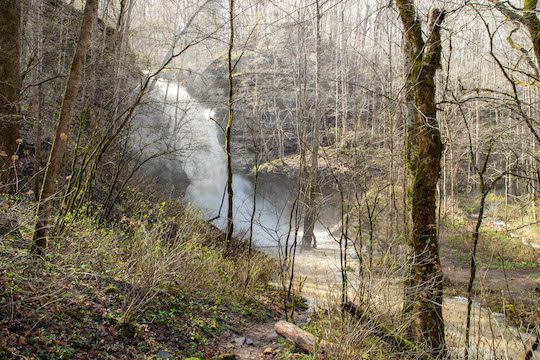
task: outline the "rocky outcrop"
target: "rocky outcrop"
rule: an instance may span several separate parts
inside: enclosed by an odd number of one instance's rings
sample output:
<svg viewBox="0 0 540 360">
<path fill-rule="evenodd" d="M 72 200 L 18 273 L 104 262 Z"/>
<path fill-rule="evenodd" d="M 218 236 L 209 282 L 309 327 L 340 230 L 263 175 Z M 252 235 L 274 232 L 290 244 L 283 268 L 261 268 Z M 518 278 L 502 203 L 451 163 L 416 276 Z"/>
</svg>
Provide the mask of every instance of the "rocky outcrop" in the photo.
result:
<svg viewBox="0 0 540 360">
<path fill-rule="evenodd" d="M 264 152 L 267 158 L 275 158 L 294 153 L 298 146 L 296 134 L 296 111 L 294 79 L 295 75 L 290 65 L 272 55 L 249 52 L 244 54 L 234 74 L 236 90 L 235 122 L 233 129 L 233 151 L 236 169 L 241 168 L 245 170 L 253 165 L 253 157 L 256 152 Z M 197 78 L 189 89 L 191 95 L 206 106 L 214 109 L 216 115 L 215 119 L 221 127 L 225 128 L 227 116 L 227 98 L 228 88 L 226 62 L 226 57 L 220 57 L 213 61 L 201 76 Z"/>
<path fill-rule="evenodd" d="M 315 60 L 312 39 L 303 40 L 303 49 L 299 46 L 296 32 L 285 29 L 279 34 L 275 34 L 267 43 L 254 45 L 257 51 L 246 50 L 235 54 L 238 62 L 234 72 L 235 90 L 235 122 L 233 130 L 233 151 L 236 168 L 246 170 L 254 165 L 254 153 L 264 154 L 263 162 L 297 153 L 302 136 L 309 141 L 309 124 L 314 111 L 314 78 Z M 201 103 L 215 111 L 217 121 L 222 127 L 226 125 L 228 84 L 227 77 L 227 58 L 223 55 L 215 59 L 200 75 L 195 77 L 188 88 L 189 94 Z M 330 129 L 335 120 L 333 81 L 326 79 L 322 81 L 323 94 L 323 129 Z M 330 42 L 324 46 L 322 72 L 332 73 L 334 47 Z M 299 57 L 299 51 L 306 48 L 312 49 Z"/>
</svg>

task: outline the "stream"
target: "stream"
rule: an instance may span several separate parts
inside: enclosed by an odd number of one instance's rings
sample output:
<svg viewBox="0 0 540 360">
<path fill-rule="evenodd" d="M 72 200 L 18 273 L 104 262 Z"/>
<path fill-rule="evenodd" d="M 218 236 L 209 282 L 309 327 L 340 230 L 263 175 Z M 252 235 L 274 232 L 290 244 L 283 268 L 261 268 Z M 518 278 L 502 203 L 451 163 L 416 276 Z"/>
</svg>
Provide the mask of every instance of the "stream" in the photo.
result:
<svg viewBox="0 0 540 360">
<path fill-rule="evenodd" d="M 330 303 L 337 304 L 341 299 L 341 290 L 340 251 L 339 246 L 325 229 L 319 229 L 316 233 L 318 244 L 317 249 L 298 253 L 296 263 L 297 286 L 300 286 L 299 280 L 304 281 L 302 287 L 302 295 L 308 299 L 313 306 Z M 503 314 L 492 312 L 474 301 L 472 310 L 471 347 L 470 353 L 473 359 L 524 359 L 525 354 L 535 340 L 533 336 L 520 330 L 514 326 L 508 324 Z M 349 300 L 355 300 L 355 294 L 360 293 L 362 289 L 369 300 L 380 312 L 388 314 L 389 309 L 393 314 L 400 315 L 403 294 L 402 269 L 398 268 L 394 273 L 390 272 L 386 274 L 364 274 L 362 285 L 358 273 L 359 261 L 354 251 L 349 251 L 347 266 L 352 269 L 348 275 L 350 283 Z M 459 296 L 445 296 L 443 301 L 443 313 L 446 329 L 446 336 L 449 352 L 454 358 L 462 358 L 466 319 L 467 299 Z M 540 359 L 538 352 L 534 354 L 533 359 Z"/>
</svg>

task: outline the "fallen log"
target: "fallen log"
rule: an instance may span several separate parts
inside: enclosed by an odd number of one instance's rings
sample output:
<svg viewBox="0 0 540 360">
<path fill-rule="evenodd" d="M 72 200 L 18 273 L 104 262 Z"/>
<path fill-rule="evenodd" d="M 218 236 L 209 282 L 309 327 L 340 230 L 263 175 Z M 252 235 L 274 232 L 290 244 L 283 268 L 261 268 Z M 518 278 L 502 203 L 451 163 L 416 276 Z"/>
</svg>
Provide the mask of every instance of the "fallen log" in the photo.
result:
<svg viewBox="0 0 540 360">
<path fill-rule="evenodd" d="M 396 333 L 372 316 L 364 309 L 350 302 L 341 303 L 341 310 L 347 312 L 361 322 L 370 324 L 373 328 L 375 335 L 384 341 L 393 345 L 401 349 L 402 350 L 420 353 L 423 360 L 436 360 L 434 358 L 425 352 L 415 344 Z"/>
<path fill-rule="evenodd" d="M 323 353 L 343 352 L 343 349 L 336 345 L 327 341 L 321 339 L 291 323 L 281 320 L 276 323 L 274 327 L 276 333 L 283 337 L 289 342 L 294 344 L 307 353 L 312 354 L 316 352 Z"/>
</svg>

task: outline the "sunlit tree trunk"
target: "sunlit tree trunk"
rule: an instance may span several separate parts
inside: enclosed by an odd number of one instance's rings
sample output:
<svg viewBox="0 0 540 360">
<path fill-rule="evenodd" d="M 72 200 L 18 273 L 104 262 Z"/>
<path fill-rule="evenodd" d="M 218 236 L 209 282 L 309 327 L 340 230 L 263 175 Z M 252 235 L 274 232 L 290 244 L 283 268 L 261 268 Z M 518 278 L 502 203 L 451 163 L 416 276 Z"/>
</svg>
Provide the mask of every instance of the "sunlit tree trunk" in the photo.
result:
<svg viewBox="0 0 540 360">
<path fill-rule="evenodd" d="M 345 25 L 345 9 L 342 4 L 341 15 L 341 22 L 340 45 L 340 52 L 341 74 L 341 92 L 342 100 L 341 105 L 342 109 L 341 114 L 342 120 L 342 127 L 341 131 L 342 135 L 342 141 L 344 141 L 348 131 L 348 95 L 347 72 L 347 61 L 345 33 L 346 30 Z M 336 126 L 336 134 L 339 130 Z"/>
<path fill-rule="evenodd" d="M 32 253 L 42 254 L 47 244 L 47 228 L 50 221 L 51 207 L 51 203 L 55 190 L 56 181 L 61 170 L 64 156 L 67 148 L 69 131 L 77 96 L 78 89 L 84 67 L 87 51 L 90 45 L 91 33 L 94 17 L 97 12 L 98 0 L 87 0 L 84 11 L 79 38 L 72 62 L 64 94 L 54 141 L 48 161 L 41 191 L 36 216 L 32 247 Z"/>
<path fill-rule="evenodd" d="M 306 194 L 304 218 L 304 232 L 302 242 L 302 248 L 307 249 L 316 246 L 314 235 L 314 227 L 317 215 L 316 194 L 315 189 L 317 188 L 318 170 L 319 132 L 321 117 L 320 90 L 320 23 L 321 17 L 319 0 L 315 0 L 316 10 L 315 28 L 316 42 L 316 53 L 315 86 L 315 117 L 313 125 L 312 140 L 311 166 Z"/>
</svg>

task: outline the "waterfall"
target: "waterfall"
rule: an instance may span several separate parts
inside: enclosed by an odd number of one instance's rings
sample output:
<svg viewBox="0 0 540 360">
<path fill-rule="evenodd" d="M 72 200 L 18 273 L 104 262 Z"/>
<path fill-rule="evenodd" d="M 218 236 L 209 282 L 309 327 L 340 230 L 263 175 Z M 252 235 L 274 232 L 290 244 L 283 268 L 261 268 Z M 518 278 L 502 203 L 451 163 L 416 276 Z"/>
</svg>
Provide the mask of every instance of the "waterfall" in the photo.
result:
<svg viewBox="0 0 540 360">
<path fill-rule="evenodd" d="M 200 210 L 206 219 L 215 218 L 213 224 L 224 231 L 227 224 L 227 210 L 228 206 L 226 188 L 227 173 L 225 152 L 219 136 L 222 130 L 214 119 L 215 114 L 213 110 L 206 108 L 190 97 L 185 88 L 176 83 L 168 83 L 160 79 L 156 84 L 158 94 L 164 101 L 163 113 L 169 118 L 168 130 L 177 141 L 182 150 L 179 155 L 184 170 L 190 181 L 186 194 L 186 199 L 192 207 Z M 280 221 L 280 214 L 284 215 L 284 211 L 278 209 L 267 200 L 257 195 L 256 202 L 257 211 L 254 219 L 253 238 L 254 243 L 261 247 L 270 247 L 277 246 L 284 238 L 288 229 L 285 221 Z M 250 181 L 243 175 L 234 172 L 233 179 L 235 236 L 249 238 L 249 231 L 253 208 L 253 187 Z"/>
</svg>

